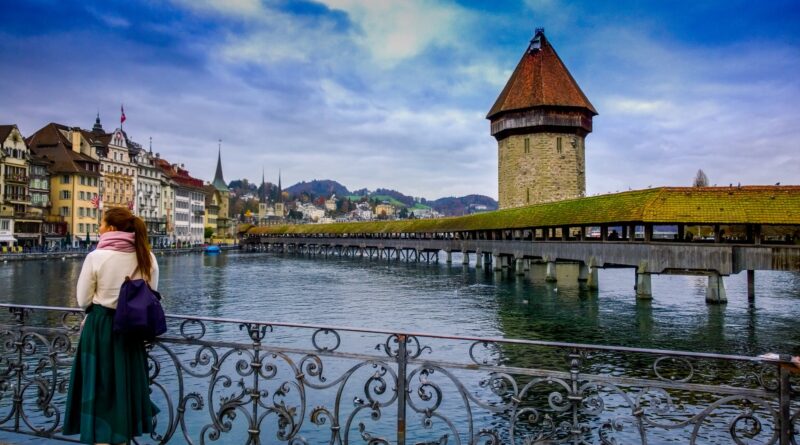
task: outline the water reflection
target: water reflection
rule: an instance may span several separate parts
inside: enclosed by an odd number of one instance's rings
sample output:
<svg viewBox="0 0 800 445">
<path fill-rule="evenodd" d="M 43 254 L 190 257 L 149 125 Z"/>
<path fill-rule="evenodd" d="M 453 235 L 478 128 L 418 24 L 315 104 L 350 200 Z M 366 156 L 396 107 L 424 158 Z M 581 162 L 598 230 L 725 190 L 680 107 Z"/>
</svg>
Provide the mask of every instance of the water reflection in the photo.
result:
<svg viewBox="0 0 800 445">
<path fill-rule="evenodd" d="M 704 304 L 706 277 L 653 276 L 653 300 L 637 300 L 633 287 L 634 273 L 629 269 L 600 270 L 600 290 L 589 290 L 577 280 L 577 265 L 559 264 L 556 283 L 546 282 L 544 264 L 533 264 L 522 276 L 511 270 L 495 272 L 490 268 L 477 269 L 460 265 L 460 255 L 454 255 L 453 264 L 421 264 L 360 259 L 318 258 L 261 253 L 255 254 L 228 253 L 214 256 L 195 255 L 159 256 L 164 304 L 169 312 L 212 316 L 370 327 L 454 334 L 492 336 L 745 354 L 749 355 L 772 351 L 800 354 L 800 330 L 796 330 L 796 320 L 800 318 L 800 274 L 759 271 L 756 275 L 756 300 L 750 303 L 747 298 L 745 273 L 725 278 L 729 303 L 718 307 Z M 0 280 L 7 285 L 2 300 L 17 303 L 74 306 L 74 286 L 82 262 L 78 260 L 4 263 L 0 267 Z"/>
</svg>

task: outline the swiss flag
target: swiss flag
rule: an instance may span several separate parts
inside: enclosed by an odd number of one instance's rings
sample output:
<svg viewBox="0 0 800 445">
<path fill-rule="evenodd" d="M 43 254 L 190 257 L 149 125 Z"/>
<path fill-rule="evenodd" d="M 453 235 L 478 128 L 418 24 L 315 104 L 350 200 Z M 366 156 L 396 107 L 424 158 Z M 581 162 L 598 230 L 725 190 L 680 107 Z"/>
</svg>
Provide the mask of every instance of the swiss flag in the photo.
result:
<svg viewBox="0 0 800 445">
<path fill-rule="evenodd" d="M 124 111 L 124 108 L 121 104 L 121 115 L 120 120 L 121 124 L 125 122 L 126 118 Z"/>
</svg>

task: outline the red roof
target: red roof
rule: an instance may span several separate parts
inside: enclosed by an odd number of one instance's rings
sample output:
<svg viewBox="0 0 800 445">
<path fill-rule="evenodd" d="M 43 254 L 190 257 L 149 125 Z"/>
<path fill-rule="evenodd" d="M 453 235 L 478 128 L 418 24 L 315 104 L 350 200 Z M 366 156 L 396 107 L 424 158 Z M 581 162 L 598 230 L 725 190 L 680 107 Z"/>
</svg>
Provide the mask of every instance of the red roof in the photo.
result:
<svg viewBox="0 0 800 445">
<path fill-rule="evenodd" d="M 490 119 L 501 113 L 514 110 L 520 110 L 543 106 L 570 107 L 584 108 L 594 115 L 598 114 L 544 35 L 544 31 L 538 30 L 507 83 L 486 117 Z"/>
<path fill-rule="evenodd" d="M 163 171 L 170 179 L 181 185 L 189 187 L 202 189 L 204 186 L 204 182 L 200 179 L 190 176 L 188 171 L 176 165 L 171 164 L 166 160 L 160 157 L 156 162 L 157 167 Z"/>
</svg>

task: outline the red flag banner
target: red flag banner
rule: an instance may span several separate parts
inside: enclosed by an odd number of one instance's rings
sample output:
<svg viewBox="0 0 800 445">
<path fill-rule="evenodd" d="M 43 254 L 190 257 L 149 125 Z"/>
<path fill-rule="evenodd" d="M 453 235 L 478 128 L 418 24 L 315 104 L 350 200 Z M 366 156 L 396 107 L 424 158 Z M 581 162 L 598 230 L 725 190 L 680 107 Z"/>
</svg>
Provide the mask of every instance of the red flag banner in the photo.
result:
<svg viewBox="0 0 800 445">
<path fill-rule="evenodd" d="M 93 198 L 90 200 L 93 207 L 95 208 L 99 208 L 100 202 L 100 196 L 95 194 Z"/>
<path fill-rule="evenodd" d="M 129 200 L 127 206 L 129 210 L 133 210 L 134 204 L 135 203 L 131 200 Z"/>
<path fill-rule="evenodd" d="M 120 120 L 121 124 L 125 122 L 126 118 L 124 111 L 124 108 L 121 104 L 121 115 Z"/>
</svg>

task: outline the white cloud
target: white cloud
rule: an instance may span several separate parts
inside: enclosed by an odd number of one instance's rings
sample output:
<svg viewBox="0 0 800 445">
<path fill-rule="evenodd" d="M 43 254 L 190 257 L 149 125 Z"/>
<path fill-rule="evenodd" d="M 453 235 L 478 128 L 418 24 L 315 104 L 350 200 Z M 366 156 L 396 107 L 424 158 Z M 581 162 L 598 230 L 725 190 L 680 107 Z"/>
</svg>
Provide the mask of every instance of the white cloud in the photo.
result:
<svg viewBox="0 0 800 445">
<path fill-rule="evenodd" d="M 361 32 L 355 38 L 356 42 L 368 49 L 374 60 L 383 65 L 390 66 L 402 60 L 414 57 L 431 45 L 439 45 L 446 46 L 455 45 L 463 34 L 462 26 L 468 21 L 468 15 L 465 10 L 453 4 L 446 4 L 432 0 L 406 0 L 402 1 L 382 0 L 365 1 L 361 0 L 321 0 L 330 8 L 345 11 L 358 26 Z"/>
</svg>

